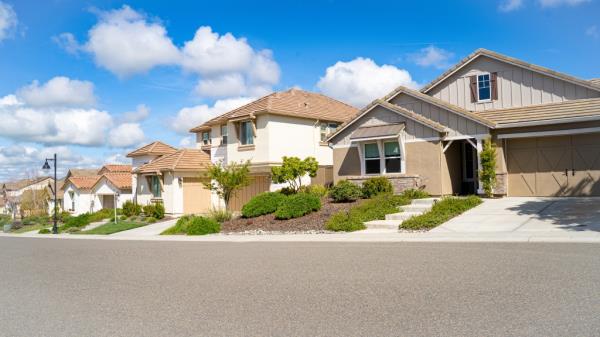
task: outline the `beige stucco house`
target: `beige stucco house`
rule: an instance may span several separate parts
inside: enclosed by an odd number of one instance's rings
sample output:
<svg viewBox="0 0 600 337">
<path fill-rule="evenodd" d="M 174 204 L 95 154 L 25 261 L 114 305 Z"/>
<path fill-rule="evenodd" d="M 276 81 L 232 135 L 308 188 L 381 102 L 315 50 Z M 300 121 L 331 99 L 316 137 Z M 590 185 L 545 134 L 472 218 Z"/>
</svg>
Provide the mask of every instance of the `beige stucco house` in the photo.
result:
<svg viewBox="0 0 600 337">
<path fill-rule="evenodd" d="M 484 139 L 491 138 L 497 147 L 497 180 L 496 194 L 512 196 L 577 196 L 600 195 L 600 80 L 584 80 L 481 48 L 464 59 L 417 92 L 401 86 L 386 96 L 371 103 L 327 139 L 333 147 L 334 180 L 347 179 L 359 183 L 371 176 L 384 175 L 392 180 L 397 191 L 408 188 L 423 188 L 434 195 L 463 194 L 481 192 L 481 185 L 478 181 L 479 157 Z"/>
<path fill-rule="evenodd" d="M 357 113 L 357 109 L 326 96 L 297 89 L 273 93 L 241 107 L 225 113 L 190 130 L 196 134 L 197 148 L 209 152 L 211 163 L 223 162 L 224 163 L 250 161 L 252 178 L 252 184 L 238 193 L 231 206 L 235 210 L 239 210 L 252 196 L 265 191 L 281 189 L 284 185 L 271 183 L 271 167 L 281 165 L 283 156 L 295 156 L 302 159 L 311 156 L 316 158 L 320 166 L 316 178 L 304 177 L 303 184 L 317 183 L 326 184 L 333 182 L 332 168 L 333 164 L 332 150 L 325 139 L 341 124 L 348 121 Z M 220 205 L 220 201 L 214 195 L 212 202 L 214 206 Z"/>
</svg>

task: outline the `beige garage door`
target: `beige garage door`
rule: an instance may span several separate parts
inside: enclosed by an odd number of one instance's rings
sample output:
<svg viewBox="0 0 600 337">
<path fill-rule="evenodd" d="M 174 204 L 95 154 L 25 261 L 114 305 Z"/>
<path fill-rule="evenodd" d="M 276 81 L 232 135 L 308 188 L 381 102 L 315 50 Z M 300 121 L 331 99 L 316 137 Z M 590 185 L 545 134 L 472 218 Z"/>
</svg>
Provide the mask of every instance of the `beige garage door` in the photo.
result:
<svg viewBox="0 0 600 337">
<path fill-rule="evenodd" d="M 203 213 L 210 210 L 211 202 L 211 194 L 210 190 L 206 189 L 202 183 L 202 179 L 193 177 L 183 177 L 183 205 L 185 214 L 192 214 Z"/>
<path fill-rule="evenodd" d="M 515 139 L 507 140 L 508 192 L 509 196 L 600 196 L 600 134 L 586 134 L 582 135 Z"/>
<path fill-rule="evenodd" d="M 270 176 L 252 176 L 252 181 L 250 185 L 245 187 L 236 193 L 235 197 L 230 200 L 230 209 L 234 211 L 239 211 L 243 206 L 246 203 L 254 196 L 260 193 L 264 192 L 269 191 L 270 183 Z"/>
</svg>

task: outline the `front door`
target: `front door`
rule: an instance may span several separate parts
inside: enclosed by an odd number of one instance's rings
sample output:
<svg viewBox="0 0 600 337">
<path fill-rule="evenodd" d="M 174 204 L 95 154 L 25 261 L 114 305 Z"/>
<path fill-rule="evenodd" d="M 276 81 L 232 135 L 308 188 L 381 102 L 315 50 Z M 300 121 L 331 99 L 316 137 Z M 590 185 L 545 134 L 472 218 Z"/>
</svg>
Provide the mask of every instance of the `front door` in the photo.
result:
<svg viewBox="0 0 600 337">
<path fill-rule="evenodd" d="M 477 174 L 478 170 L 478 162 L 477 158 L 476 149 L 466 140 L 461 143 L 462 149 L 462 187 L 461 194 L 475 194 L 477 190 L 477 184 L 478 178 Z"/>
<path fill-rule="evenodd" d="M 103 195 L 102 206 L 103 209 L 114 209 L 114 195 Z"/>
</svg>

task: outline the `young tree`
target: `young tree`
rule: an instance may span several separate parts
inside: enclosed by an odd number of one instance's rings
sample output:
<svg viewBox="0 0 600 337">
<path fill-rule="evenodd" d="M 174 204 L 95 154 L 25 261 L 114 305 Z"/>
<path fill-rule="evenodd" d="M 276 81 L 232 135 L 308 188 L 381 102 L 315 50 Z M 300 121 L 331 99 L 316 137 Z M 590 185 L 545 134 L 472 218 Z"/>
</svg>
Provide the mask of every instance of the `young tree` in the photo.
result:
<svg viewBox="0 0 600 337">
<path fill-rule="evenodd" d="M 249 161 L 237 163 L 232 162 L 225 166 L 222 162 L 217 163 L 210 166 L 204 178 L 208 178 L 208 182 L 203 182 L 204 186 L 209 189 L 216 192 L 218 196 L 222 198 L 225 201 L 226 209 L 229 210 L 229 202 L 235 195 L 238 190 L 250 184 L 249 169 Z"/>
<path fill-rule="evenodd" d="M 271 168 L 273 182 L 278 183 L 288 183 L 291 189 L 297 192 L 302 185 L 301 178 L 307 174 L 312 178 L 316 176 L 318 168 L 318 161 L 313 157 L 308 157 L 301 161 L 298 157 L 288 157 L 284 156 L 282 166 Z"/>
<path fill-rule="evenodd" d="M 493 196 L 493 190 L 496 184 L 496 148 L 490 139 L 486 139 L 483 143 L 483 149 L 480 155 L 481 164 L 480 175 L 480 179 L 482 183 L 484 191 L 487 197 Z"/>
</svg>

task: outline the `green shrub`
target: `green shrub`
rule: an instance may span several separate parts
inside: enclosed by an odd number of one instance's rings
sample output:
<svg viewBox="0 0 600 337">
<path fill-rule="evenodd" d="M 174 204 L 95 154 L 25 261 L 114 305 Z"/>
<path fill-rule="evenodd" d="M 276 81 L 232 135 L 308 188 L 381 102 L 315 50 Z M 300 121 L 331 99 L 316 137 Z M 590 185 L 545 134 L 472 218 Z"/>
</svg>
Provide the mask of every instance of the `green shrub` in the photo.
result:
<svg viewBox="0 0 600 337">
<path fill-rule="evenodd" d="M 68 229 L 69 228 L 75 227 L 79 228 L 84 227 L 93 221 L 91 221 L 92 215 L 88 213 L 83 214 L 77 216 L 71 217 L 60 227 L 63 231 Z"/>
<path fill-rule="evenodd" d="M 123 215 L 127 217 L 136 216 L 140 214 L 142 210 L 142 206 L 132 201 L 128 200 L 123 203 L 122 210 Z"/>
<path fill-rule="evenodd" d="M 200 217 L 193 217 L 187 226 L 187 235 L 203 235 L 216 233 L 220 233 L 220 224 L 215 220 L 210 218 Z"/>
<path fill-rule="evenodd" d="M 257 195 L 249 200 L 242 208 L 241 212 L 243 217 L 247 218 L 256 217 L 261 215 L 270 214 L 276 211 L 279 206 L 287 197 L 281 193 L 277 192 L 266 192 Z"/>
<path fill-rule="evenodd" d="M 315 195 L 307 193 L 300 193 L 288 197 L 280 204 L 275 213 L 275 219 L 286 219 L 297 218 L 318 210 L 321 208 L 321 203 L 320 198 Z"/>
<path fill-rule="evenodd" d="M 161 235 L 187 234 L 187 228 L 193 216 L 189 215 L 185 215 L 181 217 L 180 217 L 174 226 L 171 227 L 162 232 Z"/>
<path fill-rule="evenodd" d="M 42 224 L 46 224 L 50 222 L 50 217 L 45 215 L 34 215 L 23 218 L 22 223 L 22 224 L 27 226 L 28 225 Z"/>
<path fill-rule="evenodd" d="M 298 192 L 302 192 L 312 194 L 320 198 L 321 198 L 327 195 L 328 191 L 327 187 L 321 184 L 312 184 L 314 185 L 302 186 Z"/>
<path fill-rule="evenodd" d="M 326 224 L 326 229 L 334 231 L 344 231 L 348 232 L 366 229 L 364 222 L 376 220 L 384 219 L 386 214 L 395 213 L 399 211 L 397 207 L 409 204 L 410 200 L 403 196 L 399 196 L 390 194 L 380 194 L 353 207 L 348 211 L 341 211 L 333 215 Z"/>
<path fill-rule="evenodd" d="M 208 217 L 211 218 L 220 223 L 231 220 L 232 216 L 232 213 L 225 209 L 221 209 L 211 208 L 209 212 Z"/>
<path fill-rule="evenodd" d="M 89 222 L 96 222 L 114 217 L 114 213 L 115 213 L 114 209 L 102 209 L 98 211 L 90 214 L 89 215 Z"/>
<path fill-rule="evenodd" d="M 161 219 L 164 218 L 165 208 L 164 210 L 164 205 L 161 203 L 157 203 L 153 204 L 149 204 L 145 206 L 143 206 L 143 213 L 148 217 L 153 217 L 157 219 Z"/>
<path fill-rule="evenodd" d="M 125 215 L 123 215 L 118 218 L 122 221 L 128 220 L 127 219 L 129 218 Z"/>
<path fill-rule="evenodd" d="M 147 217 L 145 220 L 145 222 L 151 224 L 149 223 L 153 223 L 157 222 L 157 219 L 153 217 Z"/>
<path fill-rule="evenodd" d="M 38 234 L 50 234 L 52 233 L 50 229 L 46 228 L 42 228 L 44 229 L 40 229 L 38 232 Z"/>
<path fill-rule="evenodd" d="M 358 200 L 362 196 L 362 192 L 360 187 L 353 183 L 349 181 L 345 180 L 341 180 L 334 186 L 330 189 L 329 194 L 331 198 L 332 198 L 334 202 L 349 202 Z"/>
<path fill-rule="evenodd" d="M 404 196 L 407 198 L 412 199 L 417 199 L 428 198 L 431 196 L 427 192 L 421 189 L 407 189 L 400 194 Z"/>
<path fill-rule="evenodd" d="M 435 203 L 430 211 L 418 216 L 413 217 L 404 221 L 400 226 L 400 228 L 417 230 L 422 229 L 431 229 L 472 208 L 482 203 L 480 198 L 476 196 L 469 196 L 467 197 L 447 197 L 436 203 Z"/>
<path fill-rule="evenodd" d="M 385 177 L 372 177 L 363 182 L 362 187 L 362 193 L 364 198 L 370 198 L 376 195 L 384 193 L 393 193 L 393 188 L 391 182 Z"/>
</svg>

